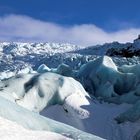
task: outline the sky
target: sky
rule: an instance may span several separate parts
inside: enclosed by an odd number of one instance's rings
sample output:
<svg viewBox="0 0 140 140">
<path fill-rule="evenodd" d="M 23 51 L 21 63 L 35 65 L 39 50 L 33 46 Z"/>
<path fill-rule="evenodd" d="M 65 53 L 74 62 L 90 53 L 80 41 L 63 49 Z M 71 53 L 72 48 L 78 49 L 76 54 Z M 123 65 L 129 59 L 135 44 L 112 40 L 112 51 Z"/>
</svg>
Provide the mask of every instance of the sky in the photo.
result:
<svg viewBox="0 0 140 140">
<path fill-rule="evenodd" d="M 0 42 L 7 41 L 35 42 L 47 42 L 70 43 L 80 45 L 89 45 L 102 44 L 106 42 L 118 41 L 121 42 L 131 42 L 137 37 L 140 32 L 140 15 L 139 17 L 140 9 L 140 0 L 0 0 Z"/>
</svg>

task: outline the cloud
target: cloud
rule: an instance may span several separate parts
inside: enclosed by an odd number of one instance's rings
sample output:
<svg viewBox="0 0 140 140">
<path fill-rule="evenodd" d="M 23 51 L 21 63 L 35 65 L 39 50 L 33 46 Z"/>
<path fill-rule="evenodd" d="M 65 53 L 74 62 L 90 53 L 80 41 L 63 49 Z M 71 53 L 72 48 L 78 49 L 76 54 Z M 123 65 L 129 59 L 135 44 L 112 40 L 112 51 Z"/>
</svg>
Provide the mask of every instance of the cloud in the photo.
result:
<svg viewBox="0 0 140 140">
<path fill-rule="evenodd" d="M 80 45 L 86 45 L 86 46 L 98 44 L 102 44 L 106 42 L 118 41 L 121 42 L 127 42 L 131 41 L 136 38 L 140 32 L 140 28 L 134 28 L 124 29 L 126 30 L 121 29 L 121 30 L 109 33 L 98 27 L 93 24 L 87 24 L 68 26 L 64 26 L 53 23 L 43 21 L 31 18 L 31 17 L 20 15 L 7 15 L 9 16 L 0 17 L 0 40 L 1 42 L 5 41 L 9 41 L 34 42 L 51 42 L 66 43 L 70 43 Z"/>
</svg>

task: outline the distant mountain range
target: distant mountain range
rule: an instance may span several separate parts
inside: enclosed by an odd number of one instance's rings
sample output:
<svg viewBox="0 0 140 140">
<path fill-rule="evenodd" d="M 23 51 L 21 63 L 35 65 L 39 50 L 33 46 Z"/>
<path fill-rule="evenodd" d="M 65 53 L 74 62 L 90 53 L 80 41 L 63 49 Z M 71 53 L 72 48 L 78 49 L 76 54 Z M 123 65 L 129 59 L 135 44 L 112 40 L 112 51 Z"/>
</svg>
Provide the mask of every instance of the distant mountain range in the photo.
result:
<svg viewBox="0 0 140 140">
<path fill-rule="evenodd" d="M 123 44 L 118 42 L 106 43 L 102 45 L 91 46 L 87 47 L 69 44 L 53 43 L 24 43 L 14 42 L 10 43 L 4 42 L 5 43 L 0 43 L 0 71 L 11 70 L 9 71 L 19 70 L 27 67 L 31 67 L 35 69 L 40 65 L 44 63 L 45 64 L 50 67 L 57 67 L 60 63 L 64 63 L 69 65 L 75 69 L 81 65 L 100 56 L 107 55 L 113 57 L 112 59 L 116 62 L 117 65 L 121 64 L 119 63 L 117 58 L 122 56 L 123 62 L 121 59 L 121 63 L 125 64 L 129 64 L 131 62 L 131 64 L 136 64 L 140 62 L 139 58 L 140 54 L 140 36 L 132 43 L 127 43 Z M 132 63 L 131 60 L 130 60 L 133 56 L 137 56 L 136 61 L 134 57 L 132 60 Z"/>
</svg>

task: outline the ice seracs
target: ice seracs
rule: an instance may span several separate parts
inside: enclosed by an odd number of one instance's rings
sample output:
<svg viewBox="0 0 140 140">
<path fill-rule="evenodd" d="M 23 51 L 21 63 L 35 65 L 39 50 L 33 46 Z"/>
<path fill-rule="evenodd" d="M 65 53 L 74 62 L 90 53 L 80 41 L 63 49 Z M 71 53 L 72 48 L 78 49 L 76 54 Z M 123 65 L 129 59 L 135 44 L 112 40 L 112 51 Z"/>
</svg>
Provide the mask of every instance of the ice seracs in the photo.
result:
<svg viewBox="0 0 140 140">
<path fill-rule="evenodd" d="M 111 59 L 112 58 L 106 57 L 108 56 L 104 56 L 99 58 L 94 61 L 91 61 L 81 67 L 78 73 L 78 76 L 80 80 L 83 84 L 86 90 L 91 94 L 96 97 L 98 97 L 108 102 L 113 103 L 119 104 L 123 103 L 134 104 L 134 106 L 129 110 L 123 113 L 115 119 L 120 123 L 127 121 L 133 121 L 131 122 L 137 121 L 140 117 L 139 101 L 140 99 L 140 81 L 139 76 L 140 78 L 139 69 L 139 64 L 131 66 L 127 66 L 127 65 L 117 68 Z"/>
<path fill-rule="evenodd" d="M 38 67 L 37 72 L 39 73 L 43 73 L 51 71 L 51 69 L 44 64 L 42 64 Z"/>
<path fill-rule="evenodd" d="M 112 60 L 108 56 L 104 56 L 99 58 L 94 61 L 91 61 L 81 67 L 78 73 L 78 76 L 81 81 L 86 89 L 88 90 L 90 94 L 92 94 L 96 96 L 100 96 L 108 98 L 127 93 L 135 89 L 138 82 L 138 79 L 137 74 L 133 73 L 125 73 L 118 71 L 118 69 Z"/>
<path fill-rule="evenodd" d="M 110 140 L 119 140 L 139 138 L 140 130 L 139 132 L 140 106 L 140 63 L 139 65 L 140 59 L 139 38 L 132 43 L 123 44 L 116 42 L 95 46 L 89 47 L 85 49 L 79 46 L 66 44 L 44 43 L 0 43 L 0 91 L 0 116 L 16 122 L 27 128 L 38 130 L 42 130 L 54 132 L 67 136 L 73 139 L 94 139 L 98 137 L 82 132 L 85 131 Z M 69 126 L 62 124 L 65 123 L 84 131 L 80 131 Z M 52 119 L 59 121 L 60 123 L 50 120 Z M 106 54 L 114 57 L 104 56 Z"/>
<path fill-rule="evenodd" d="M 90 96 L 87 93 L 79 82 L 70 77 L 65 77 L 55 73 L 47 72 L 46 73 L 40 74 L 23 74 L 17 75 L 11 78 L 4 80 L 0 82 L 0 95 L 9 100 L 15 102 L 15 103 L 28 109 L 35 112 L 39 112 L 43 110 L 46 106 L 46 108 L 52 105 L 58 104 L 63 105 L 64 103 L 68 106 L 67 110 L 69 111 L 73 110 L 73 112 L 82 118 L 82 117 L 88 117 L 88 112 L 80 107 L 81 105 L 85 105 L 89 104 L 88 100 L 85 98 Z M 79 113 L 80 111 L 85 112 L 80 114 Z M 79 101 L 79 106 L 77 103 L 78 99 Z M 72 96 L 74 98 L 69 98 Z M 71 102 L 72 100 L 73 104 Z M 71 106 L 70 108 L 68 107 Z"/>
<path fill-rule="evenodd" d="M 140 79 L 140 64 L 135 64 L 133 65 L 123 65 L 120 67 L 118 67 L 118 70 L 123 73 L 133 73 L 138 77 L 136 78 Z"/>
</svg>

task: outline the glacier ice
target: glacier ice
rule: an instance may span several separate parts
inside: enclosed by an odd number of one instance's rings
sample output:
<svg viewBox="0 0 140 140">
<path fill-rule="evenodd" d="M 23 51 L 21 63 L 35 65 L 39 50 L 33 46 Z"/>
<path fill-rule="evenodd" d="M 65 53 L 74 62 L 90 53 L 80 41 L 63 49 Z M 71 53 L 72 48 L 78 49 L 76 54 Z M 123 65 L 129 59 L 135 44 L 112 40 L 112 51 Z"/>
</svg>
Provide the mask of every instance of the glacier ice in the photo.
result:
<svg viewBox="0 0 140 140">
<path fill-rule="evenodd" d="M 27 68 L 22 69 L 17 72 L 17 74 L 26 74 L 34 72 L 32 71 L 34 70 L 30 67 L 25 67 Z"/>
<path fill-rule="evenodd" d="M 73 76 L 76 80 L 77 79 L 83 84 L 84 88 L 88 91 L 90 95 L 111 103 L 119 104 L 124 103 L 135 104 L 140 98 L 140 92 L 139 75 L 140 77 L 139 68 L 139 64 L 137 65 L 129 66 L 125 65 L 120 67 L 117 67 L 110 57 L 106 56 L 102 56 L 104 57 L 100 57 L 93 61 L 89 61 L 89 62 L 81 66 L 79 70 L 75 71 L 71 69 L 68 65 L 64 64 L 59 65 L 57 69 L 50 69 L 44 64 L 39 67 L 36 73 L 32 71 L 28 71 L 28 68 L 18 73 L 22 74 L 18 74 L 8 79 L 0 81 L 0 91 L 1 95 L 11 101 L 15 102 L 20 105 L 30 110 L 35 112 L 39 112 L 45 108 L 51 105 L 58 104 L 64 105 L 64 109 L 66 107 L 71 113 L 76 115 L 81 118 L 88 117 L 89 112 L 81 108 L 80 105 L 76 108 L 76 105 L 72 105 L 69 95 L 70 96 L 77 99 L 81 96 L 80 94 L 84 95 L 82 100 L 84 100 L 89 96 L 83 88 L 81 84 L 73 79 L 74 78 L 66 77 L 65 76 Z M 79 112 L 83 112 L 79 116 Z M 85 101 L 81 103 L 86 103 Z M 66 75 L 62 76 L 61 75 Z"/>
<path fill-rule="evenodd" d="M 55 121 L 44 117 L 36 113 L 30 111 L 20 106 L 19 106 L 12 102 L 7 100 L 2 97 L 0 97 L 0 116 L 4 117 L 5 118 L 18 123 L 19 124 L 20 124 L 26 128 L 34 130 L 44 130 L 58 133 L 64 135 L 66 135 L 71 138 L 75 139 L 79 139 L 83 140 L 87 139 L 92 140 L 100 140 L 103 138 L 100 138 L 91 134 L 84 132 L 67 125 Z"/>
<path fill-rule="evenodd" d="M 125 112 L 122 113 L 117 117 L 115 119 L 118 123 L 122 123 L 128 121 L 135 122 L 139 120 L 140 118 L 140 100 L 138 101 L 129 109 Z"/>
<path fill-rule="evenodd" d="M 59 64 L 64 63 L 68 65 L 73 68 L 78 69 L 82 64 L 86 63 L 90 60 L 94 60 L 100 56 L 105 55 L 107 50 L 110 48 L 116 48 L 114 49 L 120 48 L 124 48 L 131 44 L 132 43 L 121 44 L 117 42 L 109 43 L 103 44 L 105 45 L 100 45 L 89 47 L 85 47 L 74 45 L 69 44 L 51 43 L 19 43 L 17 42 L 9 43 L 3 42 L 5 43 L 0 43 L 0 55 L 1 53 L 0 60 L 1 60 L 0 67 L 0 71 L 11 70 L 11 71 L 25 69 L 23 68 L 29 67 L 27 66 L 34 68 L 32 69 L 37 69 L 39 65 L 44 64 L 51 68 L 56 68 Z M 127 58 L 123 57 L 121 59 L 117 57 L 112 57 L 113 61 L 118 65 L 120 66 L 124 64 L 138 64 L 140 61 L 140 57 L 135 57 L 131 58 Z M 83 47 L 84 48 L 86 49 L 82 51 Z"/>
<path fill-rule="evenodd" d="M 95 61 L 91 61 L 81 66 L 81 68 L 75 72 L 67 65 L 63 64 L 59 65 L 57 69 L 50 69 L 44 64 L 39 67 L 37 71 L 39 73 L 25 71 L 29 69 L 23 69 L 23 73 L 15 75 L 11 78 L 0 81 L 0 91 L 1 95 L 11 101 L 15 102 L 20 105 L 30 110 L 35 112 L 39 112 L 45 108 L 55 104 L 60 104 L 65 106 L 70 113 L 78 116 L 78 117 L 83 118 L 88 117 L 89 112 L 81 108 L 80 105 L 76 108 L 76 105 L 72 105 L 69 95 L 70 96 L 77 99 L 80 98 L 81 94 L 84 95 L 82 100 L 86 100 L 86 96 L 89 97 L 89 96 L 84 89 L 81 84 L 72 78 L 66 76 L 72 76 L 76 79 L 79 79 L 80 81 L 91 96 L 94 96 L 110 103 L 114 103 L 119 104 L 124 103 L 135 104 L 140 98 L 140 92 L 139 75 L 140 77 L 139 70 L 139 64 L 137 65 L 129 66 L 125 65 L 118 68 L 109 56 L 98 57 Z M 79 116 L 78 112 L 83 112 Z M 83 104 L 87 104 L 86 102 L 82 102 Z M 60 76 L 64 74 L 65 76 Z"/>
<path fill-rule="evenodd" d="M 5 71 L 4 72 L 0 72 L 0 80 L 7 79 L 15 75 L 16 73 L 17 72 Z"/>
<path fill-rule="evenodd" d="M 85 86 L 92 86 L 92 87 L 88 89 L 91 89 L 93 90 L 88 92 L 96 96 L 111 97 L 123 94 L 129 91 L 135 87 L 135 84 L 137 81 L 136 75 L 132 73 L 122 73 L 118 71 L 116 66 L 112 60 L 112 59 L 107 56 L 106 56 L 98 58 L 94 61 L 91 61 L 81 67 L 78 73 L 78 76 L 81 81 L 86 89 L 87 89 L 89 88 Z M 103 89 L 107 89 L 107 93 L 105 90 Z"/>
<path fill-rule="evenodd" d="M 124 65 L 120 67 L 118 67 L 118 70 L 123 73 L 134 73 L 138 78 L 139 80 L 140 78 L 140 64 L 136 64 L 134 65 Z"/>
<path fill-rule="evenodd" d="M 37 131 L 26 129 L 20 125 L 15 122 L 8 120 L 4 118 L 0 117 L 0 139 L 3 140 L 41 140 L 39 139 L 43 140 L 47 140 L 45 139 L 52 140 L 72 140 L 72 139 L 65 136 L 63 136 L 57 133 L 46 131 Z"/>
<path fill-rule="evenodd" d="M 38 67 L 37 72 L 39 73 L 43 73 L 51 71 L 51 69 L 44 64 L 42 64 Z"/>
<path fill-rule="evenodd" d="M 0 96 L 1 100 L 8 99 L 6 104 L 10 101 L 10 105 L 24 109 L 28 109 L 34 112 L 40 112 L 42 109 L 48 113 L 51 109 L 50 117 L 57 120 L 78 128 L 78 122 L 81 126 L 79 129 L 89 132 L 108 139 L 122 140 L 132 138 L 134 134 L 138 140 L 140 132 L 136 133 L 139 128 L 139 124 L 140 112 L 139 108 L 140 92 L 140 71 L 139 73 L 140 65 L 140 57 L 133 56 L 132 58 L 118 57 L 113 57 L 101 56 L 107 54 L 108 50 L 116 50 L 118 51 L 123 49 L 127 50 L 127 47 L 135 56 L 135 52 L 139 52 L 139 38 L 132 43 L 123 44 L 116 42 L 89 47 L 84 49 L 79 46 L 67 44 L 43 43 L 0 43 L 0 61 L 1 59 L 0 68 Z M 55 93 L 55 91 L 63 93 L 71 91 L 75 93 L 68 96 L 63 100 L 50 100 L 45 101 L 42 92 L 45 88 L 44 87 L 45 83 L 51 86 L 53 88 L 49 88 L 49 92 Z M 88 101 L 89 96 L 79 84 L 70 78 L 71 76 L 82 83 L 86 91 L 94 98 L 90 99 L 92 103 Z M 62 88 L 58 81 L 54 80 L 58 73 L 67 77 L 60 76 L 64 81 Z M 39 78 L 44 77 L 50 72 L 54 73 L 47 82 L 42 78 L 42 80 Z M 28 116 L 24 121 L 28 128 L 34 126 L 27 121 Z M 34 128 L 43 128 L 43 124 L 41 124 Z M 116 118 L 117 122 L 122 124 L 116 124 L 113 118 Z M 6 106 L 4 110 L 8 110 Z M 66 118 L 66 121 L 61 119 Z M 37 83 L 35 85 L 31 83 Z M 76 118 L 76 121 L 72 120 Z M 99 99 L 99 104 L 97 99 Z M 25 91 L 24 85 L 26 89 Z M 48 117 L 47 113 L 46 117 Z"/>
<path fill-rule="evenodd" d="M 103 100 L 112 103 L 120 104 L 123 103 L 134 104 L 134 106 L 129 110 L 120 116 L 116 117 L 118 121 L 122 122 L 123 118 L 126 122 L 127 120 L 131 121 L 135 121 L 139 119 L 140 115 L 139 104 L 137 103 L 140 99 L 140 79 L 139 81 L 140 74 L 139 70 L 140 66 L 139 64 L 137 65 L 129 66 L 125 65 L 121 67 L 117 68 L 117 67 L 110 57 L 106 56 L 104 56 L 99 58 L 94 61 L 91 61 L 86 64 L 82 65 L 77 75 L 83 85 L 88 92 L 94 96 L 98 98 L 105 99 Z M 132 115 L 129 114 L 133 113 L 132 114 Z"/>
<path fill-rule="evenodd" d="M 30 110 L 35 112 L 39 112 L 43 110 L 46 107 L 48 107 L 52 105 L 58 104 L 67 106 L 67 110 L 75 112 L 75 116 L 76 115 L 84 119 L 87 113 L 88 115 L 88 112 L 80 107 L 82 105 L 86 105 L 89 104 L 88 100 L 85 98 L 89 97 L 88 93 L 87 93 L 79 82 L 70 77 L 61 76 L 61 75 L 55 73 L 47 72 L 46 73 L 40 74 L 39 73 L 33 74 L 20 74 L 8 79 L 1 81 L 0 82 L 0 96 L 2 96 L 7 99 Z M 71 96 L 73 97 L 73 101 L 75 98 L 75 103 L 77 103 L 76 99 L 77 100 L 82 103 L 78 105 L 80 106 L 74 106 L 76 105 L 70 103 L 71 101 Z M 82 111 L 86 114 L 80 114 L 80 116 L 79 115 L 78 111 Z M 71 110 L 69 107 L 71 106 Z"/>
<path fill-rule="evenodd" d="M 57 73 L 64 76 L 71 76 L 72 78 L 72 72 L 73 74 L 72 69 L 73 68 L 69 68 L 71 67 L 65 64 L 60 64 L 57 69 L 56 72 Z"/>
</svg>

